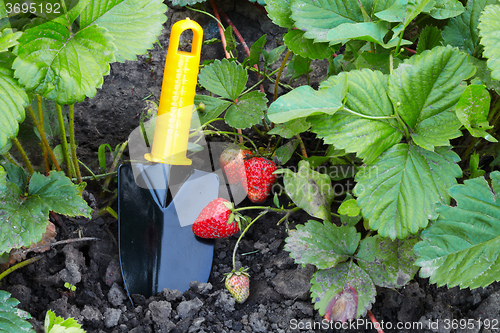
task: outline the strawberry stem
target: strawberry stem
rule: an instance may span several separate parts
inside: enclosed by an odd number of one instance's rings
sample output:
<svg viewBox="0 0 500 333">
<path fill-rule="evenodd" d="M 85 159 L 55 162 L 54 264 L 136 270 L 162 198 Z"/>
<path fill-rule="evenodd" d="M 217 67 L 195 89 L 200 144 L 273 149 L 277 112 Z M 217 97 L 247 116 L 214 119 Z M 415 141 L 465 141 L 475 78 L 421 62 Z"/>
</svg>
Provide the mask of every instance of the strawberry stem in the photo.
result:
<svg viewBox="0 0 500 333">
<path fill-rule="evenodd" d="M 201 132 L 205 135 L 216 134 L 223 134 L 232 135 L 236 134 L 234 132 L 224 131 L 202 130 L 204 131 Z M 255 150 L 256 151 L 258 151 L 258 149 L 254 142 L 248 137 L 242 134 L 240 134 L 238 133 L 237 135 L 244 138 L 249 141 Z M 192 136 L 200 134 L 198 132 L 194 134 Z"/>
<path fill-rule="evenodd" d="M 232 260 L 233 266 L 233 270 L 231 271 L 236 271 L 235 258 L 238 246 L 241 240 L 245 234 L 249 229 L 258 219 L 266 214 L 267 214 L 268 210 L 264 210 L 255 218 L 248 224 L 239 237 L 234 248 L 233 253 Z"/>
<path fill-rule="evenodd" d="M 257 206 L 253 206 L 249 207 L 244 207 L 232 210 L 232 213 L 240 211 L 247 209 L 262 209 L 258 216 L 253 219 L 245 228 L 239 237 L 235 245 L 233 252 L 232 260 L 233 266 L 233 271 L 236 271 L 235 258 L 238 246 L 241 240 L 245 234 L 249 229 L 259 218 L 272 211 L 273 212 L 286 213 L 284 217 L 279 220 L 277 224 L 280 224 L 283 220 L 287 218 L 294 212 L 301 209 L 300 207 L 295 207 L 291 209 L 275 208 L 271 207 Z"/>
<path fill-rule="evenodd" d="M 287 213 L 288 214 L 292 213 L 300 209 L 300 207 L 295 207 L 291 209 L 279 208 L 270 207 L 266 206 L 251 206 L 247 207 L 244 207 L 233 209 L 232 212 L 238 212 L 246 210 L 256 209 L 260 209 L 265 211 L 268 212 Z"/>
<path fill-rule="evenodd" d="M 383 333 L 385 332 L 381 329 L 380 325 L 373 314 L 369 309 L 367 312 L 370 319 L 374 325 L 378 333 Z"/>
</svg>

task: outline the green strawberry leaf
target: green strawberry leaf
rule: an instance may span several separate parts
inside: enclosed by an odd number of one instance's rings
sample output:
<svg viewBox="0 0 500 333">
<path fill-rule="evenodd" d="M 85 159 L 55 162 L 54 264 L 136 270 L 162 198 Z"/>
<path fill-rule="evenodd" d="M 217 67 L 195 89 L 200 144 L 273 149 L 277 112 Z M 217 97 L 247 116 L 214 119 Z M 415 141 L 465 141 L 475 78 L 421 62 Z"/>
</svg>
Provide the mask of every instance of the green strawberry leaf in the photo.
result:
<svg viewBox="0 0 500 333">
<path fill-rule="evenodd" d="M 11 146 L 10 139 L 16 137 L 19 129 L 19 123 L 23 122 L 25 118 L 25 112 L 24 108 L 29 104 L 29 99 L 27 94 L 14 77 L 14 73 L 11 69 L 2 67 L 0 63 L 0 108 L 2 116 L 0 119 L 0 154 L 4 154 L 7 153 Z"/>
<path fill-rule="evenodd" d="M 277 25 L 281 27 L 290 29 L 294 28 L 294 22 L 291 17 L 292 12 L 291 9 L 291 0 L 266 0 L 266 10 L 270 19 Z"/>
<path fill-rule="evenodd" d="M 496 80 L 492 78 L 491 74 L 491 70 L 487 66 L 487 61 L 478 59 L 473 57 L 471 57 L 472 62 L 477 69 L 476 73 L 474 77 L 475 78 L 480 80 L 482 84 L 486 85 L 489 90 L 495 90 L 500 95 L 500 80 Z"/>
<path fill-rule="evenodd" d="M 231 102 L 222 99 L 204 95 L 195 95 L 195 105 L 199 105 L 201 103 L 205 104 L 205 111 L 198 111 L 199 119 L 201 125 L 205 124 L 209 121 L 218 117 L 231 105 Z"/>
<path fill-rule="evenodd" d="M 18 55 L 13 64 L 13 68 L 20 84 L 24 86 L 28 91 L 40 94 L 49 99 L 55 99 L 58 104 L 71 104 L 82 101 L 86 97 L 93 97 L 96 93 L 96 89 L 103 84 L 103 75 L 107 75 L 110 70 L 109 63 L 115 60 L 112 52 L 115 48 L 112 37 L 105 28 L 94 25 L 84 28 L 73 35 L 65 25 L 50 21 L 41 25 L 26 30 L 19 40 Z"/>
<path fill-rule="evenodd" d="M 290 198 L 296 205 L 304 210 L 312 216 L 322 219 L 326 221 L 331 221 L 331 213 L 330 206 L 334 198 L 334 194 L 332 190 L 331 181 L 328 175 L 323 174 L 311 169 L 307 161 L 301 160 L 298 164 L 298 171 L 295 173 L 288 169 L 279 169 L 276 173 L 284 173 L 284 183 L 285 191 Z"/>
<path fill-rule="evenodd" d="M 2 31 L 0 29 L 0 53 L 6 51 L 10 48 L 17 45 L 18 41 L 17 40 L 21 37 L 22 33 L 23 32 L 13 32 L 12 29 L 6 29 Z"/>
<path fill-rule="evenodd" d="M 355 226 L 362 218 L 360 209 L 352 195 L 349 193 L 347 193 L 345 198 L 338 210 L 338 212 L 340 215 L 340 219 L 343 226 Z M 351 202 L 354 200 L 354 203 Z"/>
<path fill-rule="evenodd" d="M 20 303 L 17 299 L 11 298 L 9 293 L 3 290 L 0 290 L 0 332 L 17 332 L 21 333 L 23 332 L 34 333 L 33 326 L 26 320 L 31 318 L 31 315 L 27 312 L 26 312 L 15 307 Z"/>
<path fill-rule="evenodd" d="M 72 217 L 76 216 L 91 217 L 91 209 L 78 193 L 78 187 L 72 183 L 70 179 L 65 176 L 63 172 L 57 171 L 58 172 L 53 171 L 47 177 L 35 172 L 31 177 L 29 184 L 28 195 L 30 196 L 37 196 L 43 200 L 44 204 L 48 206 L 50 210 L 56 213 Z"/>
<path fill-rule="evenodd" d="M 11 163 L 4 159 L 0 161 L 0 165 L 4 168 L 7 173 L 7 181 L 11 182 L 18 186 L 20 189 L 24 189 L 27 185 L 29 177 L 29 174 L 21 167 Z"/>
<path fill-rule="evenodd" d="M 8 16 L 7 10 L 4 3 L 4 0 L 0 0 L 0 19 L 1 19 Z"/>
<path fill-rule="evenodd" d="M 429 51 L 426 51 L 407 60 L 396 69 L 390 77 L 388 92 L 390 98 L 397 112 L 411 130 L 411 138 L 418 145 L 426 149 L 432 150 L 437 146 L 445 146 L 450 144 L 449 140 L 462 135 L 459 129 L 461 125 L 455 113 L 454 108 L 466 87 L 461 82 L 474 74 L 475 68 L 469 61 L 467 55 L 449 47 L 437 47 Z"/>
<path fill-rule="evenodd" d="M 254 42 L 250 48 L 250 54 L 248 58 L 246 58 L 243 64 L 245 64 L 250 67 L 259 64 L 261 54 L 264 47 L 267 41 L 266 39 L 266 35 L 262 35 L 256 42 Z"/>
<path fill-rule="evenodd" d="M 350 217 L 355 217 L 359 215 L 360 213 L 360 209 L 357 205 L 356 200 L 353 198 L 342 202 L 338 209 L 338 213 L 344 215 L 346 215 Z"/>
<path fill-rule="evenodd" d="M 78 189 L 64 173 L 54 171 L 47 177 L 37 173 L 32 174 L 28 187 L 28 192 L 24 193 L 18 185 L 8 180 L 6 172 L 0 166 L 0 200 L 5 204 L 0 212 L 0 227 L 3 231 L 0 236 L 0 252 L 7 252 L 11 249 L 29 245 L 40 240 L 49 222 L 48 217 L 49 211 L 70 216 L 82 216 L 90 218 L 91 210 L 78 193 Z"/>
<path fill-rule="evenodd" d="M 480 162 L 480 158 L 479 154 L 475 153 L 470 156 L 469 165 L 469 169 L 470 175 L 469 179 L 480 177 L 481 177 L 485 174 L 485 170 L 480 169 L 479 162 Z"/>
<path fill-rule="evenodd" d="M 313 39 L 317 42 L 329 42 L 327 35 L 329 30 L 338 26 L 344 23 L 353 23 L 364 22 L 363 13 L 358 5 L 352 5 L 352 2 L 348 0 L 335 1 L 321 0 L 292 0 L 291 5 L 291 17 L 295 22 L 295 27 L 306 32 L 304 36 L 306 38 Z M 371 1 L 364 0 L 364 4 Z"/>
<path fill-rule="evenodd" d="M 346 91 L 346 79 L 335 86 L 315 91 L 312 87 L 305 85 L 294 89 L 288 93 L 279 97 L 277 100 L 270 105 L 267 116 L 273 123 L 283 123 L 302 118 L 315 114 L 325 113 L 331 115 L 338 111 L 343 105 L 342 100 L 344 99 Z"/>
<path fill-rule="evenodd" d="M 392 22 L 396 23 L 397 22 L 407 25 L 425 9 L 430 3 L 434 3 L 434 1 L 428 0 L 418 1 L 420 0 L 396 0 L 391 3 L 389 7 L 382 11 L 377 12 L 375 15 L 378 18 L 385 21 Z"/>
<path fill-rule="evenodd" d="M 372 237 L 368 237 L 362 240 L 356 258 L 359 266 L 367 272 L 375 285 L 390 288 L 400 288 L 407 284 L 414 276 L 418 269 L 415 264 L 416 258 L 413 249 L 418 240 L 416 239 L 396 240 L 390 240 L 376 235 Z"/>
<path fill-rule="evenodd" d="M 295 263 L 300 264 L 311 264 L 320 269 L 325 269 L 333 267 L 340 263 L 348 260 L 355 252 L 362 235 L 356 232 L 355 227 L 339 227 L 329 222 L 320 222 L 311 220 L 303 225 L 297 225 L 296 230 L 290 230 L 284 249 L 289 252 L 291 257 L 295 259 Z"/>
<path fill-rule="evenodd" d="M 500 190 L 500 174 L 497 170 L 491 174 L 491 187 L 484 178 L 476 178 L 464 181 L 464 185 L 456 185 L 449 189 L 449 195 L 455 199 L 457 203 L 456 207 L 440 205 L 438 209 L 440 218 L 421 234 L 422 240 L 414 248 L 418 258 L 416 264 L 421 267 L 420 276 L 425 277 L 430 277 L 430 282 L 441 286 L 446 285 L 450 288 L 456 286 L 463 288 L 471 288 L 484 287 L 499 280 L 500 258 L 498 249 L 500 245 L 500 201 L 498 197 Z"/>
<path fill-rule="evenodd" d="M 433 205 L 437 202 L 448 204 L 450 200 L 447 191 L 450 187 L 456 184 L 456 179 L 462 175 L 460 167 L 456 164 L 460 159 L 455 153 L 450 150 L 440 147 L 434 152 L 410 144 L 397 144 L 381 155 L 372 165 L 362 168 L 356 175 L 355 179 L 357 183 L 352 192 L 358 197 L 357 203 L 362 210 L 363 217 L 369 221 L 370 228 L 377 230 L 382 237 L 386 237 L 403 239 L 427 226 L 428 218 L 432 220 L 438 218 Z"/>
<path fill-rule="evenodd" d="M 354 152 L 367 163 L 371 162 L 384 151 L 400 141 L 403 136 L 400 126 L 394 116 L 392 104 L 387 95 L 388 79 L 380 72 L 364 69 L 360 71 L 353 71 L 332 77 L 323 83 L 320 90 L 337 84 L 347 76 L 347 100 L 344 106 L 358 114 L 354 114 L 344 111 L 339 111 L 332 116 L 316 116 L 307 118 L 312 126 L 311 131 L 317 134 L 327 144 L 333 144 L 336 148 L 344 149 L 348 152 Z"/>
<path fill-rule="evenodd" d="M 290 141 L 276 149 L 275 155 L 273 159 L 275 158 L 278 164 L 283 165 L 287 163 L 291 158 L 299 145 L 299 140 L 295 139 Z"/>
<path fill-rule="evenodd" d="M 418 55 L 426 50 L 430 50 L 437 46 L 441 45 L 443 40 L 441 36 L 442 32 L 439 28 L 432 26 L 426 26 L 420 34 L 416 50 Z"/>
<path fill-rule="evenodd" d="M 289 62 L 287 66 L 287 73 L 286 77 L 290 77 L 290 81 L 292 81 L 296 79 L 313 71 L 313 69 L 311 69 L 311 59 L 302 57 L 302 56 L 295 54 L 294 54 Z"/>
<path fill-rule="evenodd" d="M 70 317 L 66 319 L 62 317 L 58 316 L 52 311 L 48 310 L 46 314 L 44 325 L 44 329 L 46 333 L 85 333 L 85 330 L 82 329 L 81 326 L 74 318 Z"/>
<path fill-rule="evenodd" d="M 311 297 L 315 307 L 321 316 L 324 316 L 330 320 L 345 321 L 363 316 L 375 301 L 376 291 L 375 287 L 371 279 L 367 273 L 353 262 L 345 262 L 339 264 L 333 268 L 326 270 L 320 270 L 315 273 L 311 281 Z"/>
<path fill-rule="evenodd" d="M 81 15 L 80 20 L 80 27 L 84 28 L 91 25 L 95 25 L 105 28 L 109 34 L 113 37 L 113 42 L 116 47 L 115 56 L 117 61 L 122 62 L 125 60 L 136 60 L 136 54 L 145 54 L 147 50 L 152 48 L 163 28 L 163 24 L 167 18 L 165 14 L 167 9 L 162 0 L 112 0 L 108 1 L 98 0 L 90 0 L 89 4 Z"/>
<path fill-rule="evenodd" d="M 391 6 L 386 9 L 375 14 L 375 16 L 382 20 L 390 22 L 400 22 L 397 26 L 392 29 L 395 37 L 404 31 L 411 21 L 413 21 L 420 13 L 424 11 L 425 7 L 432 1 L 430 0 L 396 0 Z"/>
<path fill-rule="evenodd" d="M 428 13 L 434 18 L 440 20 L 444 20 L 450 18 L 455 17 L 463 13 L 465 9 L 463 5 L 457 0 L 432 0 L 422 12 Z"/>
<path fill-rule="evenodd" d="M 237 102 L 230 106 L 225 115 L 225 120 L 227 124 L 235 128 L 244 129 L 259 123 L 264 116 L 264 113 L 267 108 L 267 99 L 264 93 L 257 91 L 252 91 L 240 97 Z"/>
<path fill-rule="evenodd" d="M 304 38 L 305 31 L 294 29 L 296 30 L 291 30 L 283 36 L 283 40 L 286 46 L 295 54 L 297 54 L 305 58 L 314 59 L 324 59 L 332 55 L 333 51 L 330 47 L 328 43 L 317 43 L 310 39 Z"/>
<path fill-rule="evenodd" d="M 479 27 L 481 39 L 481 44 L 484 45 L 484 57 L 488 58 L 487 63 L 492 72 L 492 78 L 500 81 L 500 9 L 500 5 L 489 5 L 484 10 L 480 20 Z"/>
<path fill-rule="evenodd" d="M 483 49 L 479 43 L 479 33 L 478 26 L 480 17 L 483 10 L 487 5 L 497 3 L 497 0 L 472 0 L 467 2 L 465 10 L 461 15 L 450 19 L 442 32 L 442 36 L 445 44 L 453 46 L 476 57 L 480 57 Z"/>
<path fill-rule="evenodd" d="M 305 118 L 299 118 L 291 121 L 280 124 L 276 124 L 276 126 L 267 133 L 273 135 L 279 135 L 284 138 L 289 139 L 296 135 L 306 131 L 310 128 L 310 124 L 306 120 Z"/>
<path fill-rule="evenodd" d="M 262 54 L 264 62 L 267 66 L 273 64 L 278 61 L 278 60 L 282 54 L 286 49 L 286 45 L 282 45 L 275 48 L 270 51 L 262 50 Z"/>
<path fill-rule="evenodd" d="M 395 47 L 399 42 L 401 46 L 409 43 L 407 41 L 403 41 L 400 43 L 398 38 L 394 38 L 387 43 L 384 42 L 384 37 L 389 31 L 387 23 L 388 22 L 381 21 L 377 22 L 349 23 L 343 23 L 336 27 L 329 30 L 326 37 L 327 39 L 332 45 L 340 43 L 344 44 L 351 39 L 362 40 L 378 44 L 387 49 Z"/>
<path fill-rule="evenodd" d="M 491 142 L 497 142 L 497 140 L 489 134 L 486 130 L 493 128 L 488 122 L 488 117 L 490 106 L 491 97 L 490 94 L 484 85 L 469 85 L 461 97 L 456 107 L 456 113 L 458 118 L 471 135 L 475 137 L 482 137 Z"/>
<path fill-rule="evenodd" d="M 221 61 L 217 59 L 211 64 L 201 69 L 198 79 L 201 85 L 211 92 L 225 98 L 235 101 L 244 90 L 248 79 L 247 73 L 243 66 L 234 62 L 224 59 Z"/>
<path fill-rule="evenodd" d="M 46 10 L 45 14 L 40 11 L 39 15 L 44 18 L 48 21 L 51 20 L 66 26 L 70 26 L 73 24 L 80 14 L 85 8 L 89 2 L 89 0 L 82 0 L 76 1 L 68 0 L 64 0 L 64 1 L 68 10 L 66 14 L 61 5 L 61 10 L 57 14 L 53 12 L 48 14 Z M 60 4 L 63 2 L 60 0 L 50 0 L 47 2 L 52 3 L 54 9 L 56 3 Z"/>
</svg>

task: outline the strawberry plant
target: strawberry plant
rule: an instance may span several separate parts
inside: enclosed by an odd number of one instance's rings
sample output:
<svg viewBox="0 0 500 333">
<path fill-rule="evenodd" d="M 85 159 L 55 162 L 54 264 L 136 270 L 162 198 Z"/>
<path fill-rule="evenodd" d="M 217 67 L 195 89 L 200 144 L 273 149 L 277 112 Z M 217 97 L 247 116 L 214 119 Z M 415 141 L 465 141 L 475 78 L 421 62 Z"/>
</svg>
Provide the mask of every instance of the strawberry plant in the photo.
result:
<svg viewBox="0 0 500 333">
<path fill-rule="evenodd" d="M 318 268 L 312 280 L 311 297 L 320 314 L 329 320 L 345 321 L 364 315 L 375 300 L 376 286 L 398 288 L 409 282 L 417 272 L 440 286 L 483 287 L 497 280 L 498 256 L 496 243 L 500 236 L 495 209 L 499 183 L 498 173 L 483 165 L 482 157 L 498 153 L 497 140 L 500 115 L 500 3 L 496 0 L 443 1 L 421 0 L 395 1 L 352 1 L 266 0 L 266 11 L 274 23 L 289 30 L 283 37 L 284 45 L 271 51 L 265 51 L 265 35 L 252 45 L 245 60 L 238 61 L 229 42 L 225 45 L 226 59 L 205 64 L 200 73 L 200 83 L 211 95 L 197 95 L 196 102 L 205 105 L 199 112 L 201 122 L 210 126 L 219 119 L 234 128 L 235 137 L 243 138 L 242 130 L 252 130 L 261 137 L 274 160 L 286 165 L 300 147 L 300 163 L 275 171 L 286 195 L 297 207 L 306 211 L 313 219 L 291 231 L 285 247 L 298 264 L 314 264 Z M 305 85 L 294 88 L 282 81 L 282 72 L 287 66 L 289 83 L 299 75 L 308 73 L 310 61 L 327 59 L 329 66 L 327 76 L 317 89 Z M 270 101 L 257 87 L 268 79 L 275 87 L 274 99 Z M 322 141 L 324 150 L 304 146 L 303 135 Z M 259 80 L 253 87 L 247 88 L 248 72 L 259 74 Z M 278 86 L 289 91 L 278 97 Z M 281 60 L 279 69 L 272 70 L 272 64 Z"/>
<path fill-rule="evenodd" d="M 49 211 L 70 216 L 84 216 L 89 218 L 91 211 L 81 196 L 81 192 L 69 177 L 82 182 L 76 151 L 74 131 L 74 104 L 88 97 L 92 98 L 103 83 L 103 77 L 109 73 L 111 62 L 131 60 L 152 46 L 166 19 L 166 6 L 160 1 L 114 1 L 105 3 L 98 0 L 68 1 L 51 1 L 51 5 L 57 5 L 57 14 L 40 5 L 28 11 L 16 10 L 27 3 L 16 0 L 0 0 L 0 151 L 3 160 L 0 169 L 0 196 L 5 205 L 0 217 L 1 238 L 0 243 L 0 253 L 7 253 L 13 248 L 27 246 L 40 240 L 48 224 Z M 46 176 L 38 172 L 38 167 L 33 165 L 18 136 L 19 126 L 25 119 L 27 112 L 34 126 L 33 131 L 40 138 Z M 13 144 L 26 167 L 27 173 L 9 150 Z M 65 163 L 66 173 L 61 171 Z"/>
</svg>

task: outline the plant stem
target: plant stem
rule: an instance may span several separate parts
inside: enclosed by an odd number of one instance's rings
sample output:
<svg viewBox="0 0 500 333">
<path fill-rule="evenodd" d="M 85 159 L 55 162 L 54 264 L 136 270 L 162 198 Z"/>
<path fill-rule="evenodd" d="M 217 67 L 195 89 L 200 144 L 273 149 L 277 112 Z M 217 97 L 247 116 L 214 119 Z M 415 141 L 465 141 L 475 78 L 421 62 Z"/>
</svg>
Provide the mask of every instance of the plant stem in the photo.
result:
<svg viewBox="0 0 500 333">
<path fill-rule="evenodd" d="M 41 259 L 42 257 L 41 255 L 23 261 L 9 268 L 0 274 L 0 281 L 6 276 L 11 273 L 21 268 L 37 261 Z"/>
<path fill-rule="evenodd" d="M 36 96 L 37 99 L 37 103 L 39 121 L 37 125 L 35 118 L 34 123 L 39 133 L 40 137 L 45 136 L 45 130 L 43 114 L 43 107 L 41 98 L 40 94 Z M 44 162 L 46 171 L 46 173 L 50 173 L 50 165 L 48 159 L 48 155 L 47 148 L 42 139 L 42 143 L 41 145 Z M 31 104 L 29 107 L 31 108 Z"/>
<path fill-rule="evenodd" d="M 198 12 L 206 15 L 217 21 L 217 22 L 221 27 L 222 25 L 221 20 L 216 17 L 205 11 L 201 10 L 188 6 L 186 6 L 186 8 L 196 12 Z"/>
<path fill-rule="evenodd" d="M 90 176 L 85 176 L 81 178 L 83 180 L 81 181 L 92 180 L 97 180 L 103 178 L 105 178 L 111 176 L 116 176 L 117 174 L 116 170 L 115 172 L 108 173 L 95 175 L 96 174 L 94 174 Z M 75 182 L 78 180 L 75 178 L 70 179 Z"/>
<path fill-rule="evenodd" d="M 240 97 L 252 91 L 258 86 L 262 84 L 265 80 L 267 78 L 263 78 L 261 79 L 255 84 L 251 87 L 245 90 L 244 92 L 240 94 Z M 261 76 L 258 74 L 257 74 L 257 75 Z"/>
<path fill-rule="evenodd" d="M 367 312 L 370 319 L 374 325 L 374 326 L 378 333 L 383 333 L 385 332 L 381 329 L 380 325 L 373 314 L 369 309 Z"/>
<path fill-rule="evenodd" d="M 15 137 L 11 139 L 22 158 L 24 163 L 26 166 L 31 176 L 34 172 L 33 166 L 32 165 L 26 153 L 21 144 L 17 138 L 18 137 Z"/>
<path fill-rule="evenodd" d="M 239 40 L 247 54 L 249 57 L 251 53 L 249 48 L 246 42 L 236 27 L 226 14 L 222 11 L 220 11 L 222 16 L 223 16 L 226 21 L 233 29 L 233 31 Z M 264 87 L 262 83 L 260 83 L 260 90 L 263 94 L 265 92 Z M 259 69 L 256 63 L 253 67 L 257 70 L 259 70 Z M 257 74 L 258 78 L 259 80 L 260 78 L 260 74 Z"/>
<path fill-rule="evenodd" d="M 410 139 L 410 135 L 408 129 L 408 128 L 405 123 L 400 116 L 398 112 L 397 108 L 399 105 L 399 101 L 396 105 L 396 109 L 394 113 L 395 117 L 397 120 L 399 124 L 403 129 L 405 136 L 405 137 L 408 142 Z"/>
<path fill-rule="evenodd" d="M 73 166 L 71 162 L 69 153 L 68 148 L 66 136 L 63 113 L 61 105 L 60 105 L 56 103 L 56 108 L 58 119 L 59 128 L 62 151 L 67 167 L 66 173 L 68 177 L 75 176 L 76 176 Z"/>
<path fill-rule="evenodd" d="M 491 99 L 493 106 L 490 106 L 490 111 L 488 115 L 488 122 L 491 123 L 492 119 L 496 118 L 497 113 L 499 113 L 500 111 L 500 95 L 493 95 Z"/>
<path fill-rule="evenodd" d="M 255 131 L 261 138 L 266 139 L 268 138 L 268 135 L 266 133 L 262 133 L 254 124 L 252 127 Z"/>
<path fill-rule="evenodd" d="M 76 173 L 77 182 L 80 183 L 82 180 L 76 152 L 75 134 L 74 121 L 74 104 L 73 104 L 69 106 L 69 120 L 70 140 L 71 152 L 73 163 Z"/>
<path fill-rule="evenodd" d="M 6 153 L 6 154 L 1 155 L 11 163 L 18 167 L 20 167 L 17 161 L 12 157 L 10 153 Z"/>
<path fill-rule="evenodd" d="M 291 50 L 290 52 L 289 48 L 282 62 L 278 72 L 274 86 L 274 102 L 278 97 L 278 90 L 280 78 L 288 59 L 291 54 Z"/>
<path fill-rule="evenodd" d="M 111 206 L 107 206 L 105 207 L 100 209 L 97 215 L 97 216 L 101 216 L 105 214 L 106 213 L 110 214 L 112 216 L 117 220 L 118 220 L 118 215 L 115 210 L 110 207 Z"/>
<path fill-rule="evenodd" d="M 218 131 L 204 130 L 203 133 L 204 135 L 217 134 L 225 134 L 232 135 L 236 134 L 234 132 L 222 131 Z M 252 145 L 255 151 L 259 150 L 258 149 L 254 142 L 248 137 L 242 134 L 238 134 L 238 136 L 244 138 L 249 141 Z"/>
<path fill-rule="evenodd" d="M 235 271 L 236 270 L 235 259 L 238 246 L 241 240 L 245 234 L 249 229 L 257 220 L 268 212 L 266 209 L 265 211 L 263 211 L 246 226 L 244 230 L 239 237 L 235 245 L 233 252 L 232 260 L 233 266 L 233 271 Z"/>
<path fill-rule="evenodd" d="M 400 33 L 400 35 L 397 46 L 395 50 L 395 56 L 398 56 L 401 52 L 401 47 L 400 47 L 403 37 L 405 30 L 403 29 Z"/>
<path fill-rule="evenodd" d="M 270 207 L 266 206 L 250 206 L 248 207 L 244 207 L 233 209 L 232 212 L 240 212 L 246 210 L 250 210 L 257 209 L 264 210 L 268 212 L 285 213 L 290 214 L 300 209 L 300 207 L 295 207 L 291 209 L 279 208 Z"/>
<path fill-rule="evenodd" d="M 305 145 L 300 135 L 301 134 L 298 134 L 294 136 L 298 139 L 300 148 L 301 149 L 301 153 L 304 158 L 308 158 L 308 157 Z"/>
<path fill-rule="evenodd" d="M 110 167 L 109 172 L 113 172 L 116 168 L 122 156 L 124 151 L 128 144 L 128 141 L 125 141 L 120 147 L 115 157 L 111 166 Z M 104 184 L 103 185 L 104 189 L 107 190 L 111 181 L 113 177 L 112 176 L 108 176 L 105 180 Z"/>
<path fill-rule="evenodd" d="M 475 137 L 474 136 L 468 146 L 464 152 L 461 157 L 462 160 L 465 160 L 470 154 L 478 142 L 479 140 L 479 138 Z"/>
<path fill-rule="evenodd" d="M 224 27 L 223 27 L 221 22 L 219 13 L 215 0 L 211 0 L 211 4 L 214 11 L 215 16 L 218 22 L 218 27 L 221 38 L 222 43 L 224 50 L 225 56 L 227 59 L 232 58 L 227 50 L 227 42 L 225 38 L 224 31 Z"/>
<path fill-rule="evenodd" d="M 233 266 L 233 271 L 236 271 L 235 259 L 238 246 L 241 240 L 245 234 L 249 229 L 258 219 L 266 214 L 271 211 L 276 212 L 282 212 L 280 213 L 286 212 L 286 214 L 283 218 L 279 220 L 277 224 L 279 224 L 292 213 L 302 208 L 299 207 L 295 207 L 289 210 L 285 209 L 269 207 L 259 206 L 254 206 L 250 207 L 245 207 L 233 210 L 233 212 L 241 211 L 247 209 L 263 209 L 256 218 L 253 219 L 245 228 L 239 237 L 235 245 L 233 252 L 232 260 Z"/>
<path fill-rule="evenodd" d="M 30 106 L 27 108 L 33 121 L 35 126 L 37 127 L 42 143 L 45 147 L 47 151 L 47 152 L 51 158 L 53 164 L 57 171 L 61 171 L 61 169 L 53 152 L 46 138 L 44 130 L 40 130 L 40 125 L 32 107 Z"/>
</svg>

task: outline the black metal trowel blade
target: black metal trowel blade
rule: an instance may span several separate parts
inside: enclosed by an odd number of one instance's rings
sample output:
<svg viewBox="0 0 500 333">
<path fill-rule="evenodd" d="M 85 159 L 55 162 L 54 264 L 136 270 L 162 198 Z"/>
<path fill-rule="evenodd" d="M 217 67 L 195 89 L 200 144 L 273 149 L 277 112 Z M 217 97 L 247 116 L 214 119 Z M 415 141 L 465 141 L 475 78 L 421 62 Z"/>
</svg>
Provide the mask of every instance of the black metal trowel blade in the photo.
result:
<svg viewBox="0 0 500 333">
<path fill-rule="evenodd" d="M 167 202 L 165 209 L 157 198 L 160 192 L 152 188 L 142 188 L 137 185 L 130 165 L 122 165 L 118 172 L 119 247 L 121 268 L 124 281 L 128 294 L 141 294 L 147 297 L 156 294 L 166 288 L 184 291 L 188 289 L 191 281 L 207 282 L 211 270 L 214 245 L 214 241 L 199 238 L 193 234 L 191 226 L 193 219 L 188 226 L 183 220 L 196 218 L 197 214 L 208 202 L 217 197 L 218 185 L 218 179 L 216 175 L 199 171 L 187 180 L 185 185 L 181 186 L 171 203 Z M 139 177 L 145 176 L 141 173 Z"/>
</svg>

